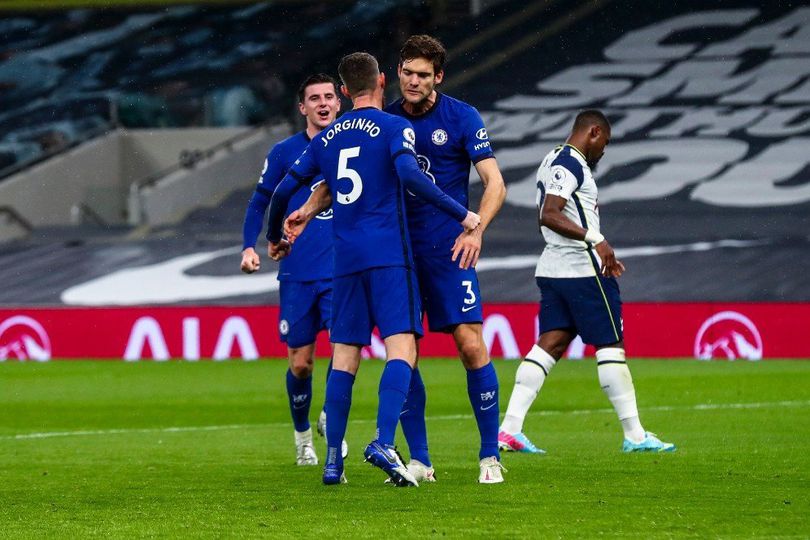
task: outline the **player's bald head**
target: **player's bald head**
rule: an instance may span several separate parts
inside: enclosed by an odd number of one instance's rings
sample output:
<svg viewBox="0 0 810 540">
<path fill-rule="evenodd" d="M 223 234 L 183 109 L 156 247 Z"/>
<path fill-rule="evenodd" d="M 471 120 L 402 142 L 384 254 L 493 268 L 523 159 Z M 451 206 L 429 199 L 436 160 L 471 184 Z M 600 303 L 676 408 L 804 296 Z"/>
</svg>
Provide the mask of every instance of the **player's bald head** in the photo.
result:
<svg viewBox="0 0 810 540">
<path fill-rule="evenodd" d="M 380 74 L 378 63 L 375 57 L 368 53 L 364 52 L 357 52 L 344 56 L 339 63 L 338 70 L 342 82 L 350 96 L 355 96 L 366 91 L 374 91 Z"/>
<path fill-rule="evenodd" d="M 609 134 L 610 130 L 610 124 L 607 118 L 600 110 L 590 109 L 581 112 L 576 116 L 572 130 L 573 133 L 576 133 L 589 130 L 592 126 L 597 126 Z"/>
</svg>

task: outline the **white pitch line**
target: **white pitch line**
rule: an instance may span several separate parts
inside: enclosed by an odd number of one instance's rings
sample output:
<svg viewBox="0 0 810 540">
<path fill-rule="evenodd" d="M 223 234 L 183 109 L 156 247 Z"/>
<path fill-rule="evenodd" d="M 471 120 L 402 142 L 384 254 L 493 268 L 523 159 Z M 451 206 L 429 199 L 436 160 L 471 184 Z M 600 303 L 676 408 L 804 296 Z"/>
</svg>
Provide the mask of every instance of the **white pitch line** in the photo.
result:
<svg viewBox="0 0 810 540">
<path fill-rule="evenodd" d="M 255 428 L 287 427 L 290 422 L 276 422 L 274 423 L 242 424 L 210 425 L 206 426 L 182 426 L 158 428 L 145 428 L 65 431 L 53 432 L 39 432 L 0 436 L 0 440 L 28 440 L 60 437 L 150 433 L 207 432 Z M 666 412 L 671 411 L 691 411 L 754 409 L 781 407 L 810 407 L 810 400 L 792 401 L 737 403 L 699 404 L 691 406 L 659 406 L 643 407 L 644 411 Z M 601 414 L 614 412 L 609 407 L 598 409 L 560 410 L 548 410 L 529 412 L 529 416 L 551 416 Z M 473 414 L 459 414 L 457 415 L 447 415 L 427 416 L 428 421 L 443 421 L 469 419 L 473 418 Z M 375 423 L 376 419 L 358 419 L 348 422 L 352 424 L 368 424 Z"/>
</svg>

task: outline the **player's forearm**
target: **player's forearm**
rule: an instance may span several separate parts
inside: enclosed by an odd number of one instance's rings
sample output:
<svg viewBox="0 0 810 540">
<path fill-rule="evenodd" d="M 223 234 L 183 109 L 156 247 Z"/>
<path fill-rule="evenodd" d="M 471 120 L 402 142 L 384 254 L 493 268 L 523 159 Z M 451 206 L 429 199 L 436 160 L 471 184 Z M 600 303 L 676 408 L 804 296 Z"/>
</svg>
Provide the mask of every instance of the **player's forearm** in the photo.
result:
<svg viewBox="0 0 810 540">
<path fill-rule="evenodd" d="M 485 186 L 478 212 L 481 218 L 479 228 L 482 233 L 500 210 L 505 200 L 506 194 L 506 186 L 500 173 L 496 167 L 495 174 L 487 175 L 491 177 L 485 179 L 482 175 L 482 181 Z"/>
<path fill-rule="evenodd" d="M 426 177 L 412 177 L 407 180 L 403 179 L 406 188 L 418 196 L 454 218 L 456 220 L 460 222 L 464 220 L 467 215 L 467 209 L 445 193 Z"/>
<path fill-rule="evenodd" d="M 325 182 L 317 187 L 311 194 L 305 203 L 299 208 L 299 212 L 303 214 L 308 221 L 316 215 L 324 211 L 330 207 L 332 203 L 332 197 L 328 187 Z"/>
<path fill-rule="evenodd" d="M 262 229 L 264 216 L 270 203 L 270 197 L 258 191 L 254 191 L 248 205 L 245 216 L 243 227 L 243 249 L 255 247 L 259 235 Z"/>
<path fill-rule="evenodd" d="M 576 240 L 584 240 L 587 230 L 572 221 L 561 212 L 557 210 L 544 209 L 541 221 L 541 225 L 546 227 L 556 233 L 568 238 Z"/>
<path fill-rule="evenodd" d="M 293 195 L 302 185 L 288 174 L 276 188 L 273 194 L 270 204 L 270 209 L 268 217 L 268 227 L 267 238 L 269 241 L 277 244 L 282 238 L 282 227 L 284 218 L 289 202 Z"/>
</svg>

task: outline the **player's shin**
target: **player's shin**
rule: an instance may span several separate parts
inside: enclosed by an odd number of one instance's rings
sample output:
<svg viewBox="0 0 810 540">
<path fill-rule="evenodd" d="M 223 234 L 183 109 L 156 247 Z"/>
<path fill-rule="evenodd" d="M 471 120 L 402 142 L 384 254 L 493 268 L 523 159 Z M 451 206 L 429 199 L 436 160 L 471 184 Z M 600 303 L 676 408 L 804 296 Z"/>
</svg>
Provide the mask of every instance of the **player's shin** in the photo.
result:
<svg viewBox="0 0 810 540">
<path fill-rule="evenodd" d="M 328 380 L 331 374 L 332 370 L 333 361 L 331 357 L 327 367 L 325 378 L 325 381 L 328 385 Z M 326 409 L 326 405 L 324 401 L 324 405 L 323 409 L 324 413 Z"/>
<path fill-rule="evenodd" d="M 299 433 L 304 432 L 310 429 L 309 415 L 312 396 L 312 376 L 310 375 L 305 378 L 299 378 L 294 375 L 292 370 L 288 369 L 286 376 L 286 384 L 291 414 L 295 429 Z"/>
<path fill-rule="evenodd" d="M 379 399 L 377 421 L 377 440 L 384 445 L 393 445 L 396 428 L 409 389 L 412 369 L 406 361 L 398 359 L 392 359 L 387 362 L 380 380 L 378 395 Z"/>
<path fill-rule="evenodd" d="M 343 459 L 341 451 L 341 446 L 345 435 L 352 398 L 352 388 L 355 380 L 355 376 L 345 371 L 333 370 L 327 383 L 326 392 L 326 409 L 328 420 L 326 429 L 327 445 L 327 460 L 326 465 L 337 465 L 342 468 Z"/>
<path fill-rule="evenodd" d="M 515 384 L 509 402 L 501 430 L 513 435 L 522 432 L 524 420 L 529 409 L 536 398 L 547 376 L 556 363 L 552 356 L 535 344 L 518 367 L 515 378 Z"/>
<path fill-rule="evenodd" d="M 479 454 L 479 459 L 495 456 L 500 459 L 498 448 L 499 396 L 498 380 L 494 367 L 491 362 L 478 369 L 467 370 L 467 385 L 468 393 L 478 427 L 481 438 L 481 448 Z"/>
<path fill-rule="evenodd" d="M 625 361 L 625 352 L 623 348 L 607 347 L 596 350 L 596 355 L 598 367 L 598 374 L 600 385 L 610 401 L 621 422 L 625 438 L 634 442 L 638 442 L 644 439 L 645 433 L 639 419 L 635 392 L 632 377 Z"/>
<path fill-rule="evenodd" d="M 410 459 L 419 461 L 428 467 L 432 465 L 429 457 L 425 418 L 426 396 L 425 388 L 418 368 L 414 368 L 412 372 L 409 390 L 400 418 L 403 433 L 407 442 L 410 454 Z"/>
</svg>

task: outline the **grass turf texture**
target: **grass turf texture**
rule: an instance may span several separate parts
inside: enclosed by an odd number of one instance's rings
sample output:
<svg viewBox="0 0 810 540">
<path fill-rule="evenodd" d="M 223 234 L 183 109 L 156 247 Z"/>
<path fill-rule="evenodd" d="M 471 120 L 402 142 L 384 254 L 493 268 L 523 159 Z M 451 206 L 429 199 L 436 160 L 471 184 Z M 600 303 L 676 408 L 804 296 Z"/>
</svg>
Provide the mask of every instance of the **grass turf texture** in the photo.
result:
<svg viewBox="0 0 810 540">
<path fill-rule="evenodd" d="M 504 485 L 477 485 L 477 433 L 466 394 L 464 373 L 458 361 L 424 361 L 422 368 L 428 392 L 428 431 L 439 482 L 406 490 L 383 485 L 384 474 L 361 461 L 361 451 L 374 434 L 377 383 L 383 364 L 375 360 L 363 363 L 356 385 L 348 435 L 351 451 L 346 470 L 349 485 L 321 486 L 321 467 L 294 467 L 294 444 L 284 388 L 285 362 L 169 363 L 68 362 L 41 364 L 0 363 L 0 530 L 3 537 L 261 536 L 346 537 L 460 536 L 663 537 L 807 537 L 810 533 L 808 473 L 810 469 L 810 361 L 759 362 L 631 361 L 643 423 L 680 447 L 676 454 L 622 454 L 620 427 L 598 385 L 594 361 L 562 362 L 553 372 L 527 420 L 525 430 L 549 455 L 505 454 L 502 461 L 509 470 Z M 497 361 L 502 388 L 501 411 L 505 410 L 517 363 Z M 316 369 L 313 421 L 323 399 L 324 361 Z M 18 438 L 31 433 L 51 434 L 40 438 Z M 324 444 L 318 439 L 316 449 L 323 460 Z"/>
</svg>

